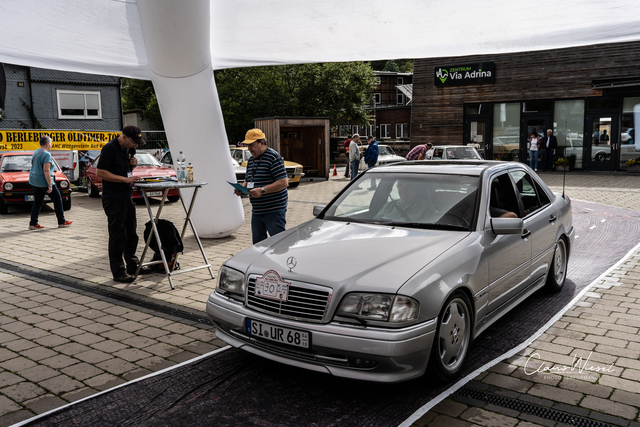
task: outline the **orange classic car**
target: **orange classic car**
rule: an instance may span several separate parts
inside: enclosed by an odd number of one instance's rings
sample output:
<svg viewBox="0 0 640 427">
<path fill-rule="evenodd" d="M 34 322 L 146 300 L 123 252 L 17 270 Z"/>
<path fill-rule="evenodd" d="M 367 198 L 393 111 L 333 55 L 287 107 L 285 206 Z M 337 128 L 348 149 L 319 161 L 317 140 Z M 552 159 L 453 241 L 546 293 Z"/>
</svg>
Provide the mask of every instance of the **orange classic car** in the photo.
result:
<svg viewBox="0 0 640 427">
<path fill-rule="evenodd" d="M 31 186 L 28 182 L 32 156 L 32 152 L 4 152 L 0 154 L 0 214 L 6 214 L 10 205 L 33 203 L 34 199 L 33 191 Z M 71 209 L 71 194 L 70 183 L 68 179 L 64 174 L 55 160 L 53 165 L 55 181 L 62 198 L 64 211 Z M 45 203 L 51 202 L 50 196 L 45 196 Z"/>
</svg>

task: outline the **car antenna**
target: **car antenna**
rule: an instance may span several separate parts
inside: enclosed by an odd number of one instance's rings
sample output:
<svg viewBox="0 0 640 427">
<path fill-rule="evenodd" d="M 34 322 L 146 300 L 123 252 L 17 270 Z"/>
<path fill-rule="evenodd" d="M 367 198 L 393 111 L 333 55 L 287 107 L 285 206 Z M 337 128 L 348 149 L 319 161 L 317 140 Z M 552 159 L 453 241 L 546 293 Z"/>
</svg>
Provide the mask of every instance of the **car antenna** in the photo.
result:
<svg viewBox="0 0 640 427">
<path fill-rule="evenodd" d="M 564 165 L 563 170 L 563 186 L 562 197 L 565 198 L 565 191 L 566 173 L 567 165 Z"/>
</svg>

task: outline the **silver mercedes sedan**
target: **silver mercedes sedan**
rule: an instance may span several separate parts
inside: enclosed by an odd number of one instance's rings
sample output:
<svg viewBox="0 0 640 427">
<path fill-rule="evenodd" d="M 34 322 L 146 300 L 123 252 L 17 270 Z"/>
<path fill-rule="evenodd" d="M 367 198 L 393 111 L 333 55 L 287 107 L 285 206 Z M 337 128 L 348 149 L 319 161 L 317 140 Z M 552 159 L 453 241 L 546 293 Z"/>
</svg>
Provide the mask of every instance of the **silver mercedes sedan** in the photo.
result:
<svg viewBox="0 0 640 427">
<path fill-rule="evenodd" d="M 556 293 L 563 287 L 574 236 L 571 203 L 567 196 L 553 193 L 528 166 L 518 163 L 482 161 L 417 161 L 372 168 L 355 179 L 326 206 L 314 206 L 315 218 L 255 245 L 226 261 L 219 272 L 217 287 L 209 296 L 206 311 L 217 327 L 217 336 L 231 345 L 275 361 L 341 377 L 380 382 L 399 382 L 422 375 L 428 369 L 446 381 L 458 377 L 468 356 L 472 339 L 542 286 Z"/>
</svg>

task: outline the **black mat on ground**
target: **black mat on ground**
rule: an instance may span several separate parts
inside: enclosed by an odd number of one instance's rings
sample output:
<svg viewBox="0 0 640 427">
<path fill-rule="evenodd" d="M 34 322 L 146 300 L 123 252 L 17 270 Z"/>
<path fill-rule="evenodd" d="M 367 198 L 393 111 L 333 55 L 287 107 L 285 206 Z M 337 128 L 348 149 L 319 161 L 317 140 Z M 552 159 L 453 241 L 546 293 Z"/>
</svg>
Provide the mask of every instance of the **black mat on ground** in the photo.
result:
<svg viewBox="0 0 640 427">
<path fill-rule="evenodd" d="M 198 361 L 128 385 L 32 421 L 29 426 L 179 426 L 202 425 L 231 426 L 349 426 L 353 425 L 384 426 L 397 425 L 451 385 L 436 382 L 428 376 L 401 384 L 388 385 L 367 383 L 345 380 L 272 362 L 236 349 L 230 349 Z M 465 375 L 523 342 L 549 320 L 581 290 L 621 258 L 640 241 L 640 212 L 574 201 L 574 221 L 577 231 L 576 243 L 571 256 L 567 283 L 561 294 L 551 295 L 543 291 L 535 294 L 481 335 L 473 344 Z"/>
</svg>

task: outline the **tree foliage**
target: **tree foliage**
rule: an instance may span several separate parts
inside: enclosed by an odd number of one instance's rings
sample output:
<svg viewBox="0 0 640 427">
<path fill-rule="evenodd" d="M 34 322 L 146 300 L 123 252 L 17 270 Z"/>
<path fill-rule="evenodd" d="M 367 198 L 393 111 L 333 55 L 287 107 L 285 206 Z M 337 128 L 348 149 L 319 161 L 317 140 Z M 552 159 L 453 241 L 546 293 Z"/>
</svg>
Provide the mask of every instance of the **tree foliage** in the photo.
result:
<svg viewBox="0 0 640 427">
<path fill-rule="evenodd" d="M 164 129 L 162 118 L 154 89 L 151 81 L 131 79 L 125 78 L 123 83 L 122 94 L 123 110 L 139 109 L 144 111 L 145 118 L 147 118 L 150 128 L 160 130 Z"/>
<path fill-rule="evenodd" d="M 367 125 L 367 116 L 364 107 L 369 101 L 375 87 L 374 72 L 368 64 L 359 62 L 272 66 L 230 69 L 214 72 L 229 142 L 233 143 L 243 140 L 247 130 L 253 127 L 255 118 L 279 116 L 329 117 L 333 126 L 343 119 L 363 125 Z"/>
<path fill-rule="evenodd" d="M 372 61 L 371 64 L 372 68 L 377 71 L 393 71 L 405 73 L 413 73 L 413 59 L 395 59 L 390 62 L 394 62 L 397 66 L 399 70 L 391 70 L 387 69 L 387 64 L 391 61 L 386 60 L 376 61 Z"/>
<path fill-rule="evenodd" d="M 400 72 L 400 70 L 398 66 L 395 61 L 391 60 L 387 61 L 383 70 L 384 71 L 396 72 Z"/>
<path fill-rule="evenodd" d="M 220 70 L 214 73 L 229 142 L 233 144 L 244 139 L 246 131 L 254 127 L 254 118 L 279 116 L 330 117 L 332 126 L 343 120 L 366 126 L 367 116 L 364 107 L 369 101 L 376 85 L 373 70 L 368 63 L 350 62 L 254 67 Z M 124 109 L 142 109 L 152 128 L 163 129 L 162 120 L 152 82 L 125 78 L 122 93 Z"/>
</svg>

